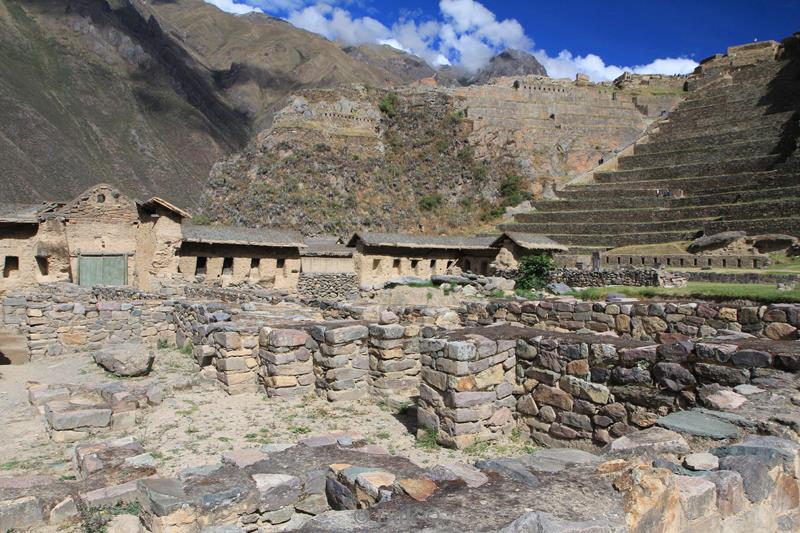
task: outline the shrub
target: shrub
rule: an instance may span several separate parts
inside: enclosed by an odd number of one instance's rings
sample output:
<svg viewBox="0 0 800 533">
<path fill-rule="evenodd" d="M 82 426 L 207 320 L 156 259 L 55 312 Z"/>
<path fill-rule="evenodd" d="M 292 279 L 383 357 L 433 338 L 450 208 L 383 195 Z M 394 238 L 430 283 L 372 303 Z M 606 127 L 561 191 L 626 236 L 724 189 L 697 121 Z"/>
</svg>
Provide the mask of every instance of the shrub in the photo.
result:
<svg viewBox="0 0 800 533">
<path fill-rule="evenodd" d="M 379 109 L 385 114 L 392 119 L 397 113 L 397 108 L 399 101 L 397 94 L 393 92 L 390 92 L 381 99 L 379 103 Z"/>
<path fill-rule="evenodd" d="M 516 288 L 526 290 L 536 290 L 541 289 L 547 285 L 550 274 L 554 268 L 554 264 L 551 256 L 547 254 L 533 254 L 522 258 L 519 265 L 519 272 L 516 281 Z"/>
<path fill-rule="evenodd" d="M 438 193 L 434 193 L 421 196 L 419 202 L 419 206 L 421 210 L 426 211 L 430 211 L 434 209 L 439 207 L 442 203 L 442 196 Z"/>
<path fill-rule="evenodd" d="M 501 183 L 499 189 L 499 193 L 501 197 L 503 205 L 510 206 L 520 204 L 525 198 L 525 194 L 523 190 L 523 180 L 519 175 L 509 174 Z"/>
</svg>

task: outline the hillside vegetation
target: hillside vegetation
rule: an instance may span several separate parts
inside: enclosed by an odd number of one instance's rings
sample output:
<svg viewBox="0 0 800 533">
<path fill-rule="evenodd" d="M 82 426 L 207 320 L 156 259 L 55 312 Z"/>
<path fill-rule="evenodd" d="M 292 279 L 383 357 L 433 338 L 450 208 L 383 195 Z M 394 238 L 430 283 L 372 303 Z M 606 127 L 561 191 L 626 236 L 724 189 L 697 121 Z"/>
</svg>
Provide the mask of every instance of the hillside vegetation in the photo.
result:
<svg viewBox="0 0 800 533">
<path fill-rule="evenodd" d="M 380 138 L 384 153 L 358 151 L 352 144 L 314 129 L 297 129 L 285 134 L 273 131 L 238 155 L 214 166 L 204 202 L 204 213 L 208 218 L 227 223 L 293 227 L 312 234 L 327 233 L 345 234 L 358 228 L 435 232 L 459 232 L 499 216 L 506 206 L 523 200 L 530 185 L 511 158 L 477 161 L 467 140 L 469 125 L 453 100 L 440 92 L 402 94 L 372 89 L 367 91 L 367 99 L 381 110 Z"/>
</svg>

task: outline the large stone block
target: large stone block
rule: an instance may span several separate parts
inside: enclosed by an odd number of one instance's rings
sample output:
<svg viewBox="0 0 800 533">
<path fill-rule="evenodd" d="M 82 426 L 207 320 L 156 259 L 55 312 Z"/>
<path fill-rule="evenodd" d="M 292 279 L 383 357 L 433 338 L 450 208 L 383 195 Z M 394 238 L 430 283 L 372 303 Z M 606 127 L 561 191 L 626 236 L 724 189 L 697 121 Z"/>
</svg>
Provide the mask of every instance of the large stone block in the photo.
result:
<svg viewBox="0 0 800 533">
<path fill-rule="evenodd" d="M 112 409 L 101 407 L 90 407 L 76 406 L 69 403 L 60 402 L 50 402 L 45 407 L 45 413 L 46 419 L 50 427 L 56 430 L 70 430 L 82 428 L 99 428 L 108 427 L 111 421 Z"/>
<path fill-rule="evenodd" d="M 352 326 L 349 326 L 326 330 L 324 338 L 326 343 L 337 344 L 349 343 L 358 340 L 366 338 L 369 332 L 367 326 L 361 325 L 356 325 Z"/>
</svg>

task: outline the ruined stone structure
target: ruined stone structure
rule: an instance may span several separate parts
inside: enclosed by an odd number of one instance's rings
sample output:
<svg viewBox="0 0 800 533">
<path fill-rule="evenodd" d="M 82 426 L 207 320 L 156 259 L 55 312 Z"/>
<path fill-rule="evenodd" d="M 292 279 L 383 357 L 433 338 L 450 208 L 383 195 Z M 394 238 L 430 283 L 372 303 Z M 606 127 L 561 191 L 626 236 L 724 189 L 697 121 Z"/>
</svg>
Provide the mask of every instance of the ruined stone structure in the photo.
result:
<svg viewBox="0 0 800 533">
<path fill-rule="evenodd" d="M 523 78 L 499 78 L 487 85 L 478 85 L 454 89 L 453 94 L 462 99 L 467 118 L 472 124 L 470 141 L 479 157 L 495 156 L 510 152 L 519 160 L 523 168 L 538 178 L 551 178 L 551 182 L 564 183 L 566 179 L 589 170 L 641 135 L 650 119 L 672 108 L 680 99 L 680 87 L 672 94 L 639 103 L 638 98 L 608 85 L 555 80 L 545 77 L 530 76 Z M 678 88 L 683 84 L 683 80 L 677 80 Z"/>
<path fill-rule="evenodd" d="M 514 224 L 503 228 L 543 234 L 569 246 L 591 252 L 619 246 L 688 240 L 702 233 L 707 235 L 729 230 L 741 230 L 753 235 L 776 233 L 800 236 L 796 195 L 798 166 L 797 159 L 798 66 L 797 35 L 779 43 L 771 41 L 731 47 L 728 52 L 705 60 L 687 82 L 688 96 L 625 155 L 595 172 L 591 183 L 568 186 L 558 193 L 559 200 L 535 202 L 536 212 L 516 215 Z"/>
</svg>

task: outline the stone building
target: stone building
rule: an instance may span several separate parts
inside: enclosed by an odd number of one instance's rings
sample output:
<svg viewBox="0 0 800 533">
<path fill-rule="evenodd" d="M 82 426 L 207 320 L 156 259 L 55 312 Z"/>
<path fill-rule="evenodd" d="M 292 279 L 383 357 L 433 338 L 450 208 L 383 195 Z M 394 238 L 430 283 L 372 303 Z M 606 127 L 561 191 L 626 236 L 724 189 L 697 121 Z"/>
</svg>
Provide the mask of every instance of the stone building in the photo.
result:
<svg viewBox="0 0 800 533">
<path fill-rule="evenodd" d="M 144 289 L 150 289 L 154 278 L 177 272 L 177 253 L 181 238 L 181 221 L 190 217 L 188 213 L 157 197 L 141 202 L 132 199 L 110 185 L 100 184 L 87 190 L 69 203 L 20 206 L 7 204 L 0 207 L 0 252 L 3 263 L 3 276 L 0 280 L 0 290 L 38 283 L 70 281 L 83 285 L 134 285 Z"/>
<path fill-rule="evenodd" d="M 489 266 L 498 251 L 491 247 L 496 237 L 435 236 L 388 233 L 356 232 L 346 246 L 354 248 L 353 257 L 354 268 L 361 284 L 383 283 L 398 276 L 415 276 L 426 278 L 434 274 L 445 274 L 449 267 L 457 266 L 466 271 L 482 274 L 488 274 Z"/>
<path fill-rule="evenodd" d="M 182 243 L 180 247 L 180 272 L 186 280 L 218 280 L 227 283 L 247 282 L 264 285 L 271 288 L 292 289 L 296 287 L 301 267 L 301 250 L 307 248 L 299 232 L 264 228 L 250 228 L 226 226 L 202 226 L 183 224 L 182 229 Z"/>
</svg>

